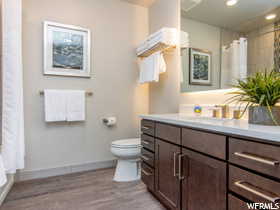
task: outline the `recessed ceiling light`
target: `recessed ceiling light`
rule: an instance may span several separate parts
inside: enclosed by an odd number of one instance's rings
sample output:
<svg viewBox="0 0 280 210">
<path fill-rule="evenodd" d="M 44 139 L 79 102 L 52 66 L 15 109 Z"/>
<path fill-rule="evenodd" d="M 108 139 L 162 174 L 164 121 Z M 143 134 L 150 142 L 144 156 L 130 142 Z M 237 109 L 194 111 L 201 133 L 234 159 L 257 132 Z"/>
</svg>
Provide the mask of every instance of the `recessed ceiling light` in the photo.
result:
<svg viewBox="0 0 280 210">
<path fill-rule="evenodd" d="M 226 2 L 227 6 L 235 6 L 233 5 L 237 4 L 238 0 L 229 0 Z"/>
<path fill-rule="evenodd" d="M 276 14 L 270 14 L 265 17 L 268 21 L 269 20 L 276 18 Z"/>
</svg>

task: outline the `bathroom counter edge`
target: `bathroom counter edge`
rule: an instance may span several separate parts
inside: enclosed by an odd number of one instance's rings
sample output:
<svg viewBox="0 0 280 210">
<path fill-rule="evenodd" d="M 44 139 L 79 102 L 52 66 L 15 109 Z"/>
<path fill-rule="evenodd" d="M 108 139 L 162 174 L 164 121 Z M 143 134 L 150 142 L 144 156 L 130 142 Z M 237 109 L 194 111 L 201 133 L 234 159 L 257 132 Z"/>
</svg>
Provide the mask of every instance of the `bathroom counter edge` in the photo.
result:
<svg viewBox="0 0 280 210">
<path fill-rule="evenodd" d="M 244 138 L 252 138 L 255 142 L 256 140 L 265 143 L 270 143 L 280 145 L 280 126 L 266 126 L 249 124 L 246 120 L 231 120 L 221 121 L 217 120 L 216 123 L 214 120 L 210 122 L 206 120 L 197 118 L 195 121 L 193 117 L 188 118 L 188 116 L 181 114 L 152 114 L 150 115 L 139 115 L 140 118 L 143 119 L 155 121 L 175 125 L 182 126 L 195 129 L 203 130 L 217 133 L 221 134 L 225 134 L 233 137 Z"/>
</svg>

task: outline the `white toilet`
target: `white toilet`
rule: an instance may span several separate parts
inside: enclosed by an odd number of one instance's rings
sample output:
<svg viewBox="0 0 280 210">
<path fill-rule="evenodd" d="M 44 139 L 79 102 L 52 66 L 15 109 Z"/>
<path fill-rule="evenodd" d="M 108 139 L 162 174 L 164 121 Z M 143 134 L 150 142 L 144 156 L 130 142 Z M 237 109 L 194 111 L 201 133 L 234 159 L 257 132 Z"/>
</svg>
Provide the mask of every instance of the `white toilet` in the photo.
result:
<svg viewBox="0 0 280 210">
<path fill-rule="evenodd" d="M 111 148 L 111 152 L 118 158 L 117 166 L 115 172 L 114 178 L 113 180 L 117 182 L 126 182 L 139 180 L 141 175 L 140 168 L 141 143 L 140 138 L 136 138 L 132 139 L 129 139 L 119 140 L 112 142 Z"/>
</svg>

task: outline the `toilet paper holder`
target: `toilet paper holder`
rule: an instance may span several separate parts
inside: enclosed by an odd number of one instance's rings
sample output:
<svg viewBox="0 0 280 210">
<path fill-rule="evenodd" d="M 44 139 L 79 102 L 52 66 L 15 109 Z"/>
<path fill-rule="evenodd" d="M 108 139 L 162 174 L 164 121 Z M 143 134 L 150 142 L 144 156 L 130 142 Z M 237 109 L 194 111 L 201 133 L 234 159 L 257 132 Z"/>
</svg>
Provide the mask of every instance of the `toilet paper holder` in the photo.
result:
<svg viewBox="0 0 280 210">
<path fill-rule="evenodd" d="M 110 127 L 115 125 L 117 121 L 116 117 L 106 117 L 108 118 L 103 118 L 102 121 L 106 126 Z"/>
</svg>

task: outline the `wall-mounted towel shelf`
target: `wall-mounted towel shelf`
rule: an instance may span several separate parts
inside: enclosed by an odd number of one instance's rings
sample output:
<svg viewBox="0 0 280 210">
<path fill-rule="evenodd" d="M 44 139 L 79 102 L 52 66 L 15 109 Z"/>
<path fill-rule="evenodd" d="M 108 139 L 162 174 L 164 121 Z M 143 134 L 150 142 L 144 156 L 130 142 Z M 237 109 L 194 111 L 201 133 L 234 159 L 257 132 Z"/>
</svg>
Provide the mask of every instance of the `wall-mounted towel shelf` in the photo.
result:
<svg viewBox="0 0 280 210">
<path fill-rule="evenodd" d="M 86 91 L 86 95 L 88 96 L 92 96 L 93 94 L 93 92 L 91 91 Z M 38 93 L 40 93 L 40 95 L 44 95 L 44 91 L 42 90 Z"/>
<path fill-rule="evenodd" d="M 176 45 L 168 45 L 163 43 L 159 43 L 157 44 L 151 48 L 138 55 L 138 57 L 147 57 L 154 53 L 159 51 L 164 52 L 170 51 L 176 48 Z"/>
</svg>

